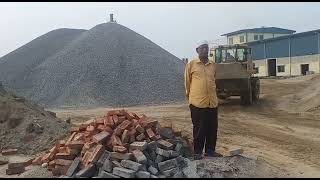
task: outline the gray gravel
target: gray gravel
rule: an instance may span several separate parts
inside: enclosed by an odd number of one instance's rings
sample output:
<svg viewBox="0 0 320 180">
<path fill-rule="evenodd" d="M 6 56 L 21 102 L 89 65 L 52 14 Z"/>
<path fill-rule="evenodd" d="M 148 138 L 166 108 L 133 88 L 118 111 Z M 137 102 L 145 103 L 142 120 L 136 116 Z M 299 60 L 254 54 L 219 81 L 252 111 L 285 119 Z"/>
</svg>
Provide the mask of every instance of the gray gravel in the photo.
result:
<svg viewBox="0 0 320 180">
<path fill-rule="evenodd" d="M 25 72 L 12 72 L 12 74 L 23 74 L 18 78 L 4 79 L 5 82 L 19 94 L 25 96 L 46 107 L 77 106 L 125 106 L 145 104 L 154 104 L 179 101 L 184 100 L 183 76 L 184 65 L 182 61 L 151 41 L 129 29 L 119 24 L 113 23 L 105 23 L 96 26 L 88 31 L 85 31 L 80 34 L 72 35 L 77 37 L 69 43 L 62 49 L 44 59 Z M 0 60 L 6 62 L 1 64 L 0 72 L 7 67 L 13 65 L 7 60 Z M 30 54 L 37 54 L 39 50 L 34 51 L 30 51 Z M 47 44 L 49 47 L 52 42 L 48 40 Z M 19 84 L 14 82 L 20 80 Z M 15 53 L 13 51 L 12 58 Z M 7 59 L 11 59 L 8 55 Z"/>
</svg>

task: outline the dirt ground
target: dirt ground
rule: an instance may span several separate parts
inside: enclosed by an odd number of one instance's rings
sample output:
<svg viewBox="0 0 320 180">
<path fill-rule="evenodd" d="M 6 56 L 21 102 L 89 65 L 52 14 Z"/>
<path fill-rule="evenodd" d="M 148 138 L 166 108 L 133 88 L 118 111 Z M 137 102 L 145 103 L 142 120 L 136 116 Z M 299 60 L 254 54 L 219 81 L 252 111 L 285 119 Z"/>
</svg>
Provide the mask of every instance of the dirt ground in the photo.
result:
<svg viewBox="0 0 320 180">
<path fill-rule="evenodd" d="M 255 156 L 269 164 L 285 176 L 292 177 L 320 177 L 320 130 L 320 113 L 316 112 L 290 112 L 282 108 L 277 108 L 285 99 L 287 95 L 295 93 L 302 90 L 311 84 L 310 80 L 311 76 L 307 76 L 290 79 L 261 79 L 261 91 L 260 100 L 256 105 L 248 107 L 239 106 L 240 101 L 238 97 L 231 98 L 220 103 L 219 110 L 219 128 L 218 151 L 222 151 L 226 148 L 232 146 L 241 146 L 244 150 L 245 155 Z M 186 102 L 167 105 L 130 107 L 124 107 L 128 110 L 140 114 L 145 114 L 163 123 L 171 123 L 176 128 L 180 128 L 184 134 L 192 138 L 192 127 L 189 108 Z M 97 108 L 93 109 L 50 109 L 56 113 L 59 118 L 66 119 L 71 116 L 72 123 L 77 124 L 94 118 L 103 116 L 110 108 Z"/>
</svg>

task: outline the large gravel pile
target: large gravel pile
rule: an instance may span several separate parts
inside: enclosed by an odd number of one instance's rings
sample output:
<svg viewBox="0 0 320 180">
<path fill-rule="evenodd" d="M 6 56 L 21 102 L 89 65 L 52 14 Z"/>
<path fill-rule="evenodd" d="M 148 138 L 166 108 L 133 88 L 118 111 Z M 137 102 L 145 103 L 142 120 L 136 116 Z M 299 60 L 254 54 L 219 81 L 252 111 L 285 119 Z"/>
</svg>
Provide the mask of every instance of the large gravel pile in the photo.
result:
<svg viewBox="0 0 320 180">
<path fill-rule="evenodd" d="M 9 149 L 13 148 L 18 150 L 19 153 L 26 154 L 35 154 L 47 149 L 49 147 L 53 145 L 57 140 L 62 138 L 67 135 L 70 127 L 70 125 L 63 121 L 55 117 L 54 113 L 49 112 L 40 107 L 35 104 L 29 102 L 23 98 L 15 96 L 14 94 L 8 93 L 3 89 L 0 82 L 0 150 Z"/>
<path fill-rule="evenodd" d="M 184 64 L 176 57 L 144 37 L 125 27 L 116 23 L 105 23 L 96 26 L 88 31 L 83 32 L 61 50 L 47 58 L 23 76 L 23 88 L 18 93 L 27 97 L 47 107 L 72 106 L 123 106 L 170 102 L 184 100 L 183 79 L 183 74 Z M 11 87 L 15 89 L 14 85 L 7 81 Z"/>
<path fill-rule="evenodd" d="M 43 35 L 37 38 L 21 47 L 10 53 L 0 58 L 0 82 L 2 79 L 4 84 L 8 84 L 18 92 L 24 90 L 22 89 L 27 89 L 31 86 L 30 82 L 25 81 L 25 78 L 29 76 L 30 72 L 31 74 L 35 68 L 49 57 L 53 55 L 62 49 L 67 44 L 79 35 L 86 30 L 69 29 L 60 29 L 54 30 Z"/>
</svg>

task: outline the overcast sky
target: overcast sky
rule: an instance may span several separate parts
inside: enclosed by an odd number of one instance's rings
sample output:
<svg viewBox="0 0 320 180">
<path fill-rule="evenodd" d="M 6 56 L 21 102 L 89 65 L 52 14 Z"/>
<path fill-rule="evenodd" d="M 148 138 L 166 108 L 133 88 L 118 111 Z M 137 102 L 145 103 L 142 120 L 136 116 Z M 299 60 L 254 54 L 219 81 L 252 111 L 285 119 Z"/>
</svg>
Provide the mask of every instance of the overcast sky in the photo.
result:
<svg viewBox="0 0 320 180">
<path fill-rule="evenodd" d="M 127 2 L 97 2 L 93 3 L 85 2 L 60 3 L 48 2 L 39 2 L 35 3 L 29 2 L 12 2 L 10 3 L 0 2 L 0 57 L 20 47 L 34 39 L 52 30 L 60 28 L 90 29 L 99 24 L 109 21 L 109 13 L 114 13 L 114 17 L 117 22 L 133 30 L 154 42 L 173 54 L 180 58 L 195 56 L 195 45 L 198 40 L 217 40 L 224 41 L 224 37 L 220 36 L 222 34 L 246 28 L 251 28 L 265 26 L 271 26 L 285 28 L 295 30 L 298 32 L 320 29 L 320 24 L 318 20 L 320 16 L 320 2 L 305 3 L 299 2 L 284 2 L 280 3 L 274 2 L 263 3 L 255 2 L 227 2 L 177 3 L 145 2 L 141 3 Z"/>
</svg>

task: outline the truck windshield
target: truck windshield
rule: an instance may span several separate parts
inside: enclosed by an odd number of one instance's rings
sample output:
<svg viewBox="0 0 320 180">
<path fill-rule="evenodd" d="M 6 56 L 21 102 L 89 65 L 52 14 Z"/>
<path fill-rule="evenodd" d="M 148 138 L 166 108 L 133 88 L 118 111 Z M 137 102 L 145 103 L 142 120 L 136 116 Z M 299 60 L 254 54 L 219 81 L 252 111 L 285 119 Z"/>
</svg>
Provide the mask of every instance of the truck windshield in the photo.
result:
<svg viewBox="0 0 320 180">
<path fill-rule="evenodd" d="M 243 48 L 238 48 L 240 49 L 235 48 L 227 49 L 219 48 L 215 50 L 215 62 L 218 63 L 222 63 L 239 62 L 243 62 L 247 61 L 248 54 L 249 52 L 247 49 Z"/>
</svg>

